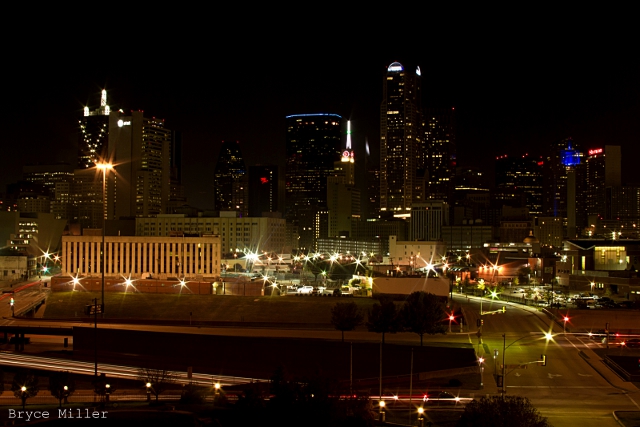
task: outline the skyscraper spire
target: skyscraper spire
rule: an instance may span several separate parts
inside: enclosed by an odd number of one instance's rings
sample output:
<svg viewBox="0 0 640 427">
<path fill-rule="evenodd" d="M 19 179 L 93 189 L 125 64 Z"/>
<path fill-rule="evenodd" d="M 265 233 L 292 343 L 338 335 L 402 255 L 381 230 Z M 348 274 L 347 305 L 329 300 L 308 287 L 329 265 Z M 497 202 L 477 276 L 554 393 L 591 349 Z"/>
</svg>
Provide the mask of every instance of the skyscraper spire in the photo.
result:
<svg viewBox="0 0 640 427">
<path fill-rule="evenodd" d="M 352 150 L 351 137 L 350 121 L 347 121 L 347 131 L 346 148 L 344 152 L 342 154 L 341 161 L 344 162 L 349 162 L 353 163 L 354 161 L 354 151 Z"/>
</svg>

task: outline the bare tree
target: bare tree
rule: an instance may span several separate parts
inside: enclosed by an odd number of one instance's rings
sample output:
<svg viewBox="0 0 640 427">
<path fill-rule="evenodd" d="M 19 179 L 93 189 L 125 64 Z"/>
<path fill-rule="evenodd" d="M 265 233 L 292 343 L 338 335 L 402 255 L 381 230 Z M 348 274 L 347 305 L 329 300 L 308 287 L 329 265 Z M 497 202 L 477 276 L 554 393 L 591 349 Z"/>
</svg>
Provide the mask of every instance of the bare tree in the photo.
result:
<svg viewBox="0 0 640 427">
<path fill-rule="evenodd" d="M 142 381 L 145 387 L 155 396 L 155 400 L 158 401 L 159 394 L 165 391 L 178 380 L 178 375 L 173 372 L 164 369 L 140 368 L 138 371 L 138 380 Z"/>
</svg>

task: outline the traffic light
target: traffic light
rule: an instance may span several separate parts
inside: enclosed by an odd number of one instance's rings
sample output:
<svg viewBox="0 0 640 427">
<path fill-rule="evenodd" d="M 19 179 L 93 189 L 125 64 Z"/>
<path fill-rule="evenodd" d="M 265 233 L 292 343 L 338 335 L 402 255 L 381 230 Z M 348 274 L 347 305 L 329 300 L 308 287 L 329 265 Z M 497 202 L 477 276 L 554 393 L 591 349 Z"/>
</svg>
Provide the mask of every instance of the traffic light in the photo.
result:
<svg viewBox="0 0 640 427">
<path fill-rule="evenodd" d="M 503 306 L 502 308 L 502 312 L 505 313 L 506 311 L 506 306 Z"/>
<path fill-rule="evenodd" d="M 479 327 L 483 325 L 483 319 L 477 319 L 477 327 Z"/>
<path fill-rule="evenodd" d="M 541 363 L 542 361 L 541 365 L 543 366 L 546 366 L 546 355 L 542 354 L 544 355 L 541 355 Z"/>
<path fill-rule="evenodd" d="M 503 375 L 498 375 L 496 376 L 497 382 L 497 387 L 501 388 L 502 386 L 503 388 Z"/>
<path fill-rule="evenodd" d="M 15 302 L 15 301 L 13 297 L 11 297 L 10 300 L 10 306 L 13 307 Z"/>
</svg>

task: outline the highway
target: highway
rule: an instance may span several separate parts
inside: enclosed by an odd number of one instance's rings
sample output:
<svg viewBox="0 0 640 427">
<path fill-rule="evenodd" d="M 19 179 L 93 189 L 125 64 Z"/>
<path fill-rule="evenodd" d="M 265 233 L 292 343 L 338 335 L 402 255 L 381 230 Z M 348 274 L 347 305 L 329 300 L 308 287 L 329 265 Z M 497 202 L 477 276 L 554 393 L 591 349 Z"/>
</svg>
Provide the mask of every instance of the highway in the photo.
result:
<svg viewBox="0 0 640 427">
<path fill-rule="evenodd" d="M 47 357 L 43 357 L 5 352 L 0 352 L 0 364 L 6 366 L 27 367 L 31 369 L 39 369 L 47 371 L 60 371 L 64 366 L 64 370 L 74 374 L 85 375 L 93 375 L 95 366 L 94 363 Z M 210 386 L 217 383 L 224 387 L 233 385 L 250 383 L 257 379 L 228 376 L 217 376 L 195 373 L 189 378 L 186 372 L 174 372 L 177 375 L 176 384 L 188 384 L 192 383 L 197 385 Z M 138 371 L 139 367 L 105 364 L 99 364 L 99 372 L 105 374 L 109 378 L 117 378 L 135 380 L 139 376 Z"/>
</svg>

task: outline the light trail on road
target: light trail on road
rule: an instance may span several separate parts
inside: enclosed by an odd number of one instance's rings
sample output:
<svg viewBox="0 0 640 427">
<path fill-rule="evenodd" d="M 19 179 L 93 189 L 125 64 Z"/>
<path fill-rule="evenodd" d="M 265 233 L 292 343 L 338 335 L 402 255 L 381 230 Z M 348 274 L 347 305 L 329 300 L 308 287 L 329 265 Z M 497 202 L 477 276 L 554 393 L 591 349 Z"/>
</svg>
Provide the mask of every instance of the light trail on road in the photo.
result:
<svg viewBox="0 0 640 427">
<path fill-rule="evenodd" d="M 65 359 L 61 359 L 26 355 L 4 352 L 0 352 L 0 365 L 23 367 L 27 367 L 33 369 L 40 369 L 50 371 L 69 371 L 70 373 L 93 376 L 95 367 L 94 362 L 84 362 Z M 229 376 L 193 373 L 191 378 L 184 372 L 172 372 L 177 375 L 177 384 L 213 385 L 217 383 L 224 387 L 232 385 L 245 384 L 257 381 L 268 381 L 264 379 L 249 378 Z M 99 372 L 111 377 L 136 380 L 139 376 L 139 367 L 126 366 L 106 364 L 99 364 Z"/>
</svg>

